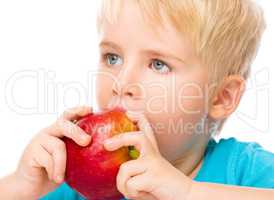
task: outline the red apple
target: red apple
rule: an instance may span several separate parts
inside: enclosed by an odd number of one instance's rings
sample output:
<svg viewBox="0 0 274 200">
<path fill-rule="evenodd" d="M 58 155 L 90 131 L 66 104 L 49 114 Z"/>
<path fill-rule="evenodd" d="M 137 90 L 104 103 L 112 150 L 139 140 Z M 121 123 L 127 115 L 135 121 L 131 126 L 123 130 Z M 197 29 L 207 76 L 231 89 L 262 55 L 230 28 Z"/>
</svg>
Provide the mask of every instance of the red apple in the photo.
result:
<svg viewBox="0 0 274 200">
<path fill-rule="evenodd" d="M 118 134 L 134 131 L 138 130 L 137 126 L 125 115 L 125 110 L 118 108 L 116 109 L 88 115 L 80 119 L 76 124 L 93 137 L 92 138 L 91 143 L 85 147 L 78 146 L 75 142 L 68 138 L 64 138 L 67 150 L 66 181 L 70 187 L 71 187 L 81 194 L 89 200 L 118 200 L 124 197 L 117 189 L 116 184 L 116 178 L 120 165 L 138 155 L 138 151 L 130 147 L 123 147 L 115 151 L 108 151 L 104 149 L 103 144 L 104 140 Z"/>
</svg>

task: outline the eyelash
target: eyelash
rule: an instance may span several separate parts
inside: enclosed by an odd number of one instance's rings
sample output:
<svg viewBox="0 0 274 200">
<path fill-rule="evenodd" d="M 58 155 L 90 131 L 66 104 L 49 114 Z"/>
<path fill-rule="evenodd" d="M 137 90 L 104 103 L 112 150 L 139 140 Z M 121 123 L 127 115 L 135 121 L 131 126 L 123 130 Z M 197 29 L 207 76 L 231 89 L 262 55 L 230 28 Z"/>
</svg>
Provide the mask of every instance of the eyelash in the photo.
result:
<svg viewBox="0 0 274 200">
<path fill-rule="evenodd" d="M 107 63 L 108 56 L 116 56 L 121 57 L 117 54 L 111 53 L 106 53 L 102 55 L 103 61 L 106 65 L 109 65 L 108 61 Z"/>
<path fill-rule="evenodd" d="M 163 61 L 158 59 L 153 59 L 152 62 L 149 67 L 154 71 L 156 71 L 156 73 L 165 74 L 167 74 L 171 72 L 171 70 L 172 72 L 171 67 L 168 67 L 170 66 Z M 159 64 L 159 62 L 164 65 L 165 65 L 168 71 L 162 72 L 160 72 L 155 69 L 153 69 L 153 66 L 154 62 L 158 62 Z"/>
<path fill-rule="evenodd" d="M 163 61 L 159 59 L 155 59 L 157 58 L 151 60 L 153 61 L 149 64 L 149 68 L 155 72 L 158 73 L 163 74 L 167 74 L 171 72 L 172 71 L 168 64 L 167 64 Z M 158 71 L 154 69 L 153 68 L 153 63 L 155 62 L 159 62 L 167 67 L 169 71 L 167 72 L 163 72 L 163 73 Z M 107 62 L 108 56 L 116 56 L 121 57 L 117 54 L 113 53 L 106 53 L 102 55 L 103 62 L 107 65 L 109 65 L 108 60 Z"/>
</svg>

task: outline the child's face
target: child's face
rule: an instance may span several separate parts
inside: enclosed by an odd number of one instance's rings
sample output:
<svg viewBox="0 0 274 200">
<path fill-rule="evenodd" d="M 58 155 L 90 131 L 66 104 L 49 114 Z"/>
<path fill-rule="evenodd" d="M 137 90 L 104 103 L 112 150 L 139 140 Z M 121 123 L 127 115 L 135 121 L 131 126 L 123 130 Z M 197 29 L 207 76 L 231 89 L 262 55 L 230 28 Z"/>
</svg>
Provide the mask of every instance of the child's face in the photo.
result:
<svg viewBox="0 0 274 200">
<path fill-rule="evenodd" d="M 205 100 L 204 89 L 208 82 L 208 75 L 206 70 L 200 65 L 189 40 L 185 37 L 178 33 L 172 25 L 166 21 L 163 28 L 162 26 L 153 26 L 147 23 L 142 16 L 137 5 L 132 1 L 124 1 L 124 7 L 121 11 L 120 16 L 115 24 L 104 22 L 102 26 L 100 45 L 101 57 L 99 67 L 99 72 L 104 72 L 98 75 L 97 80 L 97 101 L 99 108 L 103 109 L 108 107 L 117 106 L 123 107 L 128 110 L 143 111 L 154 129 L 161 153 L 170 161 L 174 161 L 187 152 L 198 142 L 199 134 L 193 134 L 194 125 L 205 115 Z"/>
</svg>

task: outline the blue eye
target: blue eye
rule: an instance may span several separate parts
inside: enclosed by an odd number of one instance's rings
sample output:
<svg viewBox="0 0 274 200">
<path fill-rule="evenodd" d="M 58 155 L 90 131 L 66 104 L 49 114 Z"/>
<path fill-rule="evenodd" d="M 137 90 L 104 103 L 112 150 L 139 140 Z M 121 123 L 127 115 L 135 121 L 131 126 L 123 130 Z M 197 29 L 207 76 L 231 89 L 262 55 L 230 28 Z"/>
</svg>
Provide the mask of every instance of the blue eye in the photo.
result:
<svg viewBox="0 0 274 200">
<path fill-rule="evenodd" d="M 165 74 L 170 72 L 171 70 L 169 66 L 163 62 L 159 60 L 154 60 L 151 65 L 151 68 L 157 72 L 160 73 Z"/>
<path fill-rule="evenodd" d="M 119 56 L 115 54 L 106 54 L 105 57 L 107 64 L 111 66 L 116 65 L 122 65 L 123 63 L 122 58 Z"/>
</svg>

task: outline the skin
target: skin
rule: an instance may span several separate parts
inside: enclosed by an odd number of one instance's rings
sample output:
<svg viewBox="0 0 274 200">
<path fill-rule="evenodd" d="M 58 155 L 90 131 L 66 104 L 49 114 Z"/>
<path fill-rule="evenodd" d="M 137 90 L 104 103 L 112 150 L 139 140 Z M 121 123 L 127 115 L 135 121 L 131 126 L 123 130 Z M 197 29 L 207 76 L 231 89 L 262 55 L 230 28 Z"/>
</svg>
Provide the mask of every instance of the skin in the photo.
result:
<svg viewBox="0 0 274 200">
<path fill-rule="evenodd" d="M 23 153 L 15 172 L 1 179 L 0 180 L 0 199 L 20 199 L 25 200 L 37 199 L 56 188 L 63 182 L 64 178 L 66 162 L 66 150 L 65 145 L 61 138 L 65 136 L 75 141 L 78 145 L 85 146 L 90 142 L 91 138 L 81 129 L 71 121 L 76 120 L 92 111 L 91 107 L 83 106 L 70 109 L 66 111 L 53 123 L 47 127 L 43 128 L 32 140 Z"/>
<path fill-rule="evenodd" d="M 126 108 L 130 118 L 138 123 L 140 131 L 135 134 L 124 134 L 105 141 L 105 149 L 112 151 L 124 146 L 133 145 L 142 153 L 138 159 L 124 163 L 121 167 L 117 177 L 117 186 L 120 192 L 129 199 L 144 200 L 180 200 L 185 199 L 192 200 L 206 199 L 206 197 L 213 199 L 224 199 L 232 197 L 236 199 L 269 199 L 270 196 L 274 196 L 274 190 L 264 190 L 195 182 L 191 179 L 196 175 L 201 165 L 205 147 L 209 138 L 208 129 L 204 130 L 203 134 L 198 134 L 194 131 L 180 130 L 179 133 L 169 128 L 169 123 L 175 122 L 180 123 L 180 119 L 184 119 L 183 124 L 197 124 L 204 116 L 208 117 L 207 125 L 226 118 L 234 112 L 239 103 L 245 87 L 245 81 L 239 75 L 232 75 L 224 79 L 208 108 L 206 92 L 205 88 L 208 88 L 209 76 L 206 69 L 201 63 L 187 37 L 177 32 L 169 21 L 165 20 L 164 26 L 153 26 L 144 19 L 135 1 L 125 1 L 117 21 L 113 24 L 105 20 L 102 25 L 100 46 L 101 54 L 101 59 L 99 67 L 99 72 L 107 74 L 111 77 L 118 77 L 114 80 L 106 76 L 97 76 L 97 101 L 101 109 L 118 105 Z M 154 97 L 161 97 L 166 95 L 166 98 L 158 98 L 154 105 L 149 104 Z M 150 87 L 154 82 L 163 87 Z M 159 123 L 163 125 L 161 129 L 154 128 Z M 184 87 L 186 83 L 193 87 Z M 170 80 L 175 80 L 173 86 Z M 151 50 L 157 52 L 152 55 Z M 158 112 L 153 112 L 155 107 Z M 182 87 L 184 92 L 180 93 Z M 184 97 L 190 97 L 190 100 Z"/>
<path fill-rule="evenodd" d="M 173 29 L 172 24 L 166 24 L 165 28 L 152 26 L 144 22 L 140 12 L 136 11 L 136 5 L 129 3 L 125 3 L 127 8 L 121 11 L 121 15 L 116 24 L 111 24 L 106 22 L 102 25 L 102 29 L 100 37 L 100 47 L 101 57 L 98 70 L 101 75 L 97 75 L 97 101 L 100 108 L 103 109 L 116 106 L 121 106 L 133 112 L 143 113 L 147 117 L 155 132 L 157 141 L 163 156 L 172 163 L 178 165 L 183 161 L 185 165 L 181 165 L 182 171 L 189 175 L 201 161 L 205 146 L 208 140 L 208 134 L 192 134 L 192 130 L 183 131 L 190 125 L 195 125 L 205 114 L 205 100 L 204 89 L 208 82 L 208 77 L 207 70 L 201 66 L 189 40 Z M 161 62 L 161 68 L 157 69 L 155 67 L 157 61 Z M 171 128 L 173 124 L 179 129 Z M 108 63 L 114 58 L 113 64 Z M 133 11 L 137 15 L 130 15 Z"/>
<path fill-rule="evenodd" d="M 173 130 L 168 127 L 169 123 L 194 125 L 200 122 L 206 115 L 208 120 L 201 124 L 205 126 L 228 117 L 234 112 L 239 103 L 245 87 L 245 81 L 239 76 L 235 75 L 224 78 L 220 86 L 208 105 L 205 87 L 208 83 L 209 75 L 196 56 L 189 40 L 177 32 L 166 19 L 164 26 L 152 26 L 146 23 L 134 1 L 126 1 L 116 24 L 104 22 L 100 36 L 100 48 L 101 56 L 97 79 L 97 102 L 100 109 L 122 106 L 128 110 L 127 116 L 138 124 L 140 131 L 133 133 L 126 133 L 107 140 L 104 145 L 107 150 L 112 151 L 123 146 L 134 145 L 140 152 L 140 158 L 125 163 L 121 166 L 117 178 L 117 188 L 125 197 L 136 200 L 196 200 L 205 199 L 222 200 L 226 199 L 267 200 L 274 197 L 273 190 L 258 189 L 207 183 L 199 183 L 192 180 L 200 169 L 205 148 L 209 138 L 209 128 L 205 128 L 202 134 L 186 129 Z M 37 199 L 60 185 L 64 178 L 66 159 L 66 150 L 61 138 L 65 136 L 71 138 L 80 145 L 85 146 L 90 142 L 91 138 L 71 122 L 91 112 L 91 108 L 84 106 L 68 110 L 55 122 L 38 133 L 26 148 L 21 158 L 16 171 L 0 180 L 0 199 Z M 165 95 L 165 98 L 157 98 L 151 104 L 152 98 Z M 173 86 L 170 80 L 175 80 Z M 192 85 L 185 88 L 185 84 Z M 179 91 L 184 88 L 183 92 Z"/>
</svg>

